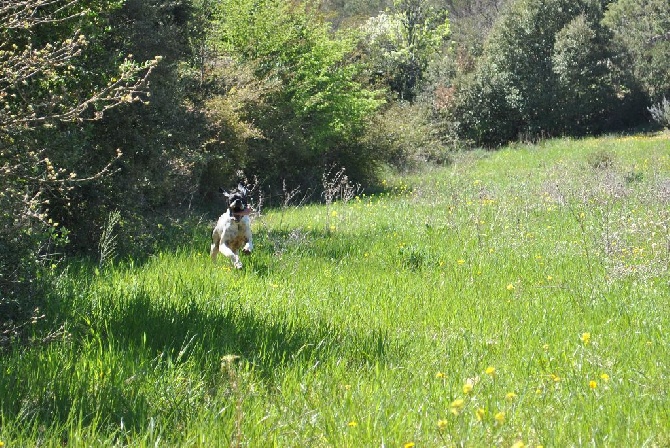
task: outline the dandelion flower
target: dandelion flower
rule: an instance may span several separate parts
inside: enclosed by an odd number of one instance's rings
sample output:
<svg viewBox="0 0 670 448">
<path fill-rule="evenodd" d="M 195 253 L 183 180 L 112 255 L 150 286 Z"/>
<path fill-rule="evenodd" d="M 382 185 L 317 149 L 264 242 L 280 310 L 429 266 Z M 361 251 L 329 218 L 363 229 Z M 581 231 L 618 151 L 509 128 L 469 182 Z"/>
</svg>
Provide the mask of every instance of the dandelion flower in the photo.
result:
<svg viewBox="0 0 670 448">
<path fill-rule="evenodd" d="M 494 376 L 496 374 L 496 370 L 495 367 L 491 366 L 490 366 L 486 368 L 485 373 L 490 376 Z"/>
<path fill-rule="evenodd" d="M 413 442 L 408 442 L 404 444 L 404 448 L 411 448 L 415 447 L 415 443 Z"/>
<path fill-rule="evenodd" d="M 459 415 L 463 409 L 465 403 L 463 399 L 456 399 L 451 403 L 450 408 L 450 412 L 454 415 Z"/>
<path fill-rule="evenodd" d="M 517 394 L 513 392 L 508 392 L 505 397 L 506 400 L 509 401 L 513 401 L 517 396 Z"/>
<path fill-rule="evenodd" d="M 484 419 L 486 412 L 484 408 L 478 408 L 475 412 L 475 416 L 477 420 L 481 422 Z"/>
<path fill-rule="evenodd" d="M 525 448 L 525 446 L 524 442 L 519 440 L 520 441 L 515 442 L 511 447 L 512 448 Z"/>
<path fill-rule="evenodd" d="M 496 413 L 494 417 L 495 421 L 500 424 L 503 424 L 505 421 L 505 413 L 501 411 L 497 413 Z"/>
<path fill-rule="evenodd" d="M 455 399 L 450 405 L 450 407 L 455 407 L 462 408 L 464 405 L 464 400 L 462 399 Z"/>
<path fill-rule="evenodd" d="M 606 373 L 602 373 L 600 376 L 600 377 L 604 382 L 608 382 L 610 378 L 608 374 Z"/>
<path fill-rule="evenodd" d="M 584 345 L 588 345 L 590 342 L 591 337 L 591 333 L 589 332 L 583 332 L 580 338 Z"/>
<path fill-rule="evenodd" d="M 359 424 L 355 421 L 350 421 L 348 424 L 349 427 L 355 427 Z"/>
<path fill-rule="evenodd" d="M 513 284 L 511 283 L 507 285 L 506 289 L 509 291 L 513 291 L 515 288 Z"/>
<path fill-rule="evenodd" d="M 595 390 L 597 386 L 597 382 L 593 380 L 589 381 L 589 387 L 593 390 Z"/>
<path fill-rule="evenodd" d="M 467 395 L 467 394 L 471 393 L 474 387 L 474 385 L 471 380 L 468 380 L 463 386 L 463 393 Z"/>
<path fill-rule="evenodd" d="M 557 375 L 555 374 L 551 374 L 550 376 L 551 380 L 552 380 L 557 383 L 561 381 L 561 378 Z"/>
<path fill-rule="evenodd" d="M 457 260 L 457 262 L 460 266 L 461 265 L 465 263 L 465 260 L 464 259 L 461 259 Z"/>
<path fill-rule="evenodd" d="M 445 379 L 447 375 L 442 372 L 438 371 L 436 375 L 436 378 L 443 379 Z"/>
<path fill-rule="evenodd" d="M 445 419 L 439 419 L 437 423 L 438 428 L 440 431 L 444 430 L 447 426 L 448 425 L 448 421 Z"/>
</svg>

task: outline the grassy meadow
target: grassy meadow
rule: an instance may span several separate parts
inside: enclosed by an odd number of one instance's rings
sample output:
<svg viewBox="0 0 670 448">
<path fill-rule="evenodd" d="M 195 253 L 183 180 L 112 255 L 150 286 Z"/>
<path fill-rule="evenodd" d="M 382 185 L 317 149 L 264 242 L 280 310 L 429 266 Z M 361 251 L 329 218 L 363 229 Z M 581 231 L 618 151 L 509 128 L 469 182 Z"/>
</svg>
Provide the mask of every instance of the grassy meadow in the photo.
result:
<svg viewBox="0 0 670 448">
<path fill-rule="evenodd" d="M 34 343 L 0 353 L 0 445 L 8 448 L 33 446 L 328 447 L 467 447 L 670 446 L 670 274 L 670 138 L 669 134 L 577 140 L 551 140 L 535 145 L 518 145 L 497 151 L 457 154 L 450 166 L 386 180 L 386 192 L 323 205 L 293 206 L 265 210 L 253 222 L 255 250 L 238 272 L 223 257 L 213 266 L 208 257 L 210 222 L 193 229 L 193 237 L 143 263 L 124 262 L 97 270 L 74 264 L 55 278 L 57 323 L 47 337 L 37 323 Z"/>
</svg>

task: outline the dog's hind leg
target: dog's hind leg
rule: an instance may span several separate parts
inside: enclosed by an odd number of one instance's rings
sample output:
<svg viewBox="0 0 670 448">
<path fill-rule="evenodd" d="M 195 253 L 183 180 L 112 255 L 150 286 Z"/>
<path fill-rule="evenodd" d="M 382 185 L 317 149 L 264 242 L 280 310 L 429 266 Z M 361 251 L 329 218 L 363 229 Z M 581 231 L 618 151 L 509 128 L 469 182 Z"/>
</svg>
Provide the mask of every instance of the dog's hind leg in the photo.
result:
<svg viewBox="0 0 670 448">
<path fill-rule="evenodd" d="M 216 261 L 219 250 L 219 239 L 217 238 L 213 235 L 212 238 L 212 243 L 210 249 L 210 255 L 212 262 Z"/>
</svg>

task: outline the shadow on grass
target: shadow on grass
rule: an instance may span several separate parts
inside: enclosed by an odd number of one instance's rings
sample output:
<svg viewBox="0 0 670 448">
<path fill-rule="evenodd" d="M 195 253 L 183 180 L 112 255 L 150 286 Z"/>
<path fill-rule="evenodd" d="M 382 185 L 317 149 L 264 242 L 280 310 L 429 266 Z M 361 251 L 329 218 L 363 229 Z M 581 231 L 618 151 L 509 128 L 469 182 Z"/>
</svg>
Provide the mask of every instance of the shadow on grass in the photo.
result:
<svg viewBox="0 0 670 448">
<path fill-rule="evenodd" d="M 217 365 L 202 365 L 202 369 L 219 369 L 218 360 L 227 355 L 237 355 L 252 363 L 257 372 L 266 377 L 271 377 L 276 370 L 294 362 L 301 362 L 306 359 L 339 356 L 350 362 L 359 364 L 383 362 L 388 354 L 389 345 L 385 334 L 373 328 L 365 334 L 348 334 L 346 329 L 337 328 L 330 323 L 323 321 L 303 321 L 294 316 L 278 315 L 259 316 L 252 311 L 234 303 L 234 297 L 216 299 L 217 302 L 230 299 L 230 303 L 197 303 L 193 301 L 180 308 L 173 305 L 156 304 L 149 294 L 141 292 L 117 309 L 112 311 L 97 324 L 104 335 L 124 346 L 146 349 L 154 353 L 169 353 L 176 359 L 185 351 L 205 362 L 217 361 Z"/>
<path fill-rule="evenodd" d="M 166 425 L 178 424 L 195 416 L 217 391 L 229 388 L 230 379 L 222 371 L 222 362 L 229 355 L 240 357 L 243 366 L 272 391 L 282 379 L 281 371 L 295 368 L 308 370 L 319 364 L 344 362 L 353 369 L 384 364 L 402 352 L 389 339 L 389 334 L 376 328 L 361 332 L 336 326 L 326 321 L 306 321 L 292 316 L 277 314 L 262 316 L 235 303 L 234 289 L 229 296 L 209 301 L 165 302 L 140 286 L 91 303 L 90 309 L 76 310 L 83 315 L 69 342 L 52 346 L 36 347 L 26 354 L 14 357 L 16 363 L 0 381 L 0 388 L 12 388 L 12 395 L 0 394 L 3 399 L 2 418 L 24 422 L 28 427 L 36 422 L 47 427 L 60 427 L 72 424 L 73 419 L 84 419 L 79 424 L 112 428 L 121 422 L 125 430 L 142 432 L 150 419 L 157 418 Z M 25 382 L 26 368 L 32 380 Z"/>
</svg>

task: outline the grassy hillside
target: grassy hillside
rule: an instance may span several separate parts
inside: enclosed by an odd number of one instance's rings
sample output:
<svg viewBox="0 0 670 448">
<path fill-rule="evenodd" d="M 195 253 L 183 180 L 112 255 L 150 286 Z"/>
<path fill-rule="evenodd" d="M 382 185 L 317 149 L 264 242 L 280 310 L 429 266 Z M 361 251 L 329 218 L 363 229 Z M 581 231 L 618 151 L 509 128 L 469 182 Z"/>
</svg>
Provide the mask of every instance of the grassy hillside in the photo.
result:
<svg viewBox="0 0 670 448">
<path fill-rule="evenodd" d="M 239 272 L 222 259 L 214 266 L 208 258 L 209 227 L 194 229 L 195 237 L 137 267 L 129 263 L 94 271 L 72 265 L 58 280 L 54 308 L 62 309 L 64 326 L 46 341 L 43 335 L 31 345 L 0 356 L 0 441 L 6 446 L 334 446 L 338 447 L 533 446 L 667 446 L 670 442 L 670 411 L 667 332 L 670 325 L 670 136 L 655 136 L 549 141 L 536 146 L 516 146 L 493 153 L 469 153 L 457 156 L 453 165 L 415 176 L 387 179 L 388 192 L 324 206 L 289 207 L 266 211 L 253 222 L 256 246 Z"/>
</svg>

